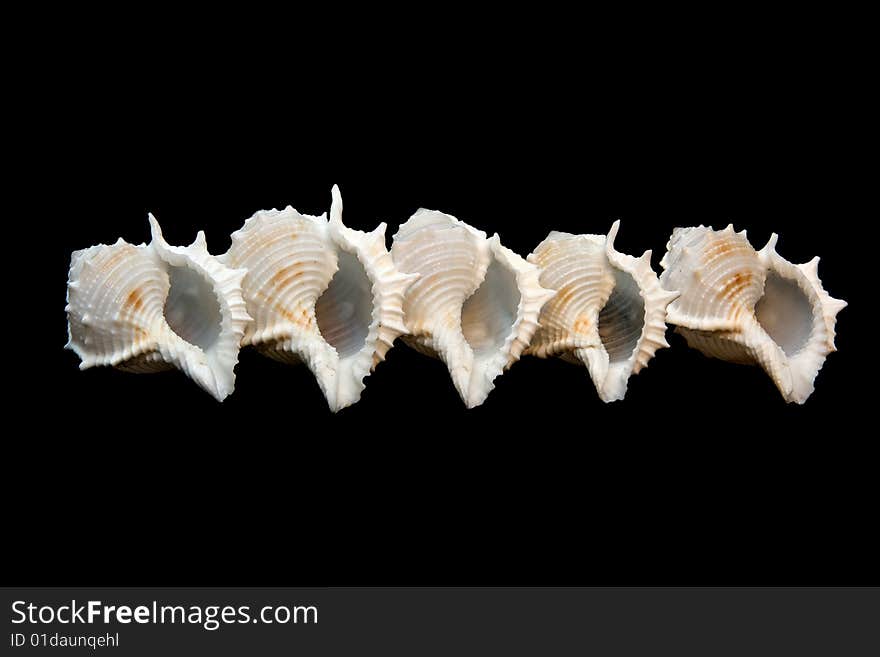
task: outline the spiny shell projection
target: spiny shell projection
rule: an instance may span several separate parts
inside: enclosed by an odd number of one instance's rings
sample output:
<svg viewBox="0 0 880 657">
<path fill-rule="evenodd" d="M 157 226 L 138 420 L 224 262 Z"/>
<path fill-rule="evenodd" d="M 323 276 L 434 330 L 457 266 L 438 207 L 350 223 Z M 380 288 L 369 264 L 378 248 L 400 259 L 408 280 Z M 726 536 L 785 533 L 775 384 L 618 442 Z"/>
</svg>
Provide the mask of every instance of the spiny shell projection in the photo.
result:
<svg viewBox="0 0 880 657">
<path fill-rule="evenodd" d="M 731 225 L 721 231 L 701 226 L 674 229 L 661 265 L 665 269 L 659 280 L 665 288 L 680 290 L 681 296 L 669 307 L 668 319 L 687 340 L 688 344 L 708 356 L 737 363 L 758 364 L 769 374 L 786 401 L 803 403 L 813 391 L 813 383 L 828 354 L 834 350 L 836 314 L 847 304 L 826 294 L 817 275 L 819 257 L 805 264 L 794 265 L 776 253 L 777 234 L 773 234 L 762 251 L 756 251 L 746 238 L 746 232 L 736 233 Z"/>
<path fill-rule="evenodd" d="M 195 241 L 187 248 L 167 245 L 155 218 L 150 214 L 151 244 L 134 246 L 120 239 L 114 245 L 98 245 L 72 253 L 69 274 L 67 304 L 69 340 L 67 346 L 81 358 L 80 369 L 108 365 L 134 372 L 150 372 L 178 367 L 219 401 L 233 392 L 240 342 L 249 319 L 240 288 L 245 271 L 226 267 L 208 253 L 204 233 L 199 232 Z"/>
<path fill-rule="evenodd" d="M 557 294 L 544 307 L 540 316 L 540 326 L 529 347 L 528 353 L 539 357 L 560 356 L 569 361 L 586 365 L 600 398 L 606 402 L 623 399 L 630 376 L 645 367 L 658 348 L 669 346 L 665 339 L 666 307 L 679 293 L 663 291 L 650 264 L 651 252 L 647 250 L 639 259 L 620 253 L 613 248 L 620 221 L 615 221 L 607 235 L 576 235 L 552 231 L 527 259 L 541 268 L 540 284 L 557 290 Z"/>
<path fill-rule="evenodd" d="M 358 401 L 365 386 L 363 380 L 377 363 L 381 362 L 397 336 L 405 331 L 402 308 L 404 291 L 418 277 L 397 271 L 385 244 L 385 223 L 368 233 L 346 228 L 342 222 L 342 200 L 338 187 L 333 186 L 330 217 L 304 215 L 291 208 L 258 212 L 233 234 L 231 248 L 221 259 L 231 267 L 247 269 L 243 287 L 248 310 L 254 320 L 245 333 L 242 345 L 255 345 L 265 354 L 283 362 L 305 362 L 315 376 L 330 408 L 335 412 Z"/>
<path fill-rule="evenodd" d="M 539 268 L 502 246 L 498 234 L 487 239 L 486 234 L 444 213 L 422 209 L 416 212 L 394 235 L 391 252 L 395 263 L 401 271 L 420 274 L 420 278 L 407 291 L 404 308 L 406 324 L 410 335 L 403 338 L 406 343 L 428 355 L 438 357 L 446 363 L 457 391 L 469 409 L 482 404 L 494 386 L 493 380 L 519 358 L 535 332 L 541 306 L 555 294 L 539 284 Z"/>
</svg>

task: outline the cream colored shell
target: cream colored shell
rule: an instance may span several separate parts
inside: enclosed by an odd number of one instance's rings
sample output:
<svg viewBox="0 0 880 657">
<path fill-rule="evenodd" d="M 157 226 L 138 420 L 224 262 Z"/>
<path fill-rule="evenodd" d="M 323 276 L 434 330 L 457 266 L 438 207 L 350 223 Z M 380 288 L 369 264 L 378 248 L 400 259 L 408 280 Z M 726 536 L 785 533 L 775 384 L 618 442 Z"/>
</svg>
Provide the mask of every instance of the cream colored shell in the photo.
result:
<svg viewBox="0 0 880 657">
<path fill-rule="evenodd" d="M 674 229 L 661 265 L 665 269 L 659 280 L 665 288 L 681 290 L 681 296 L 669 308 L 668 319 L 687 340 L 688 344 L 708 356 L 738 363 L 759 364 L 769 375 L 787 402 L 803 403 L 814 390 L 814 381 L 828 354 L 835 350 L 834 340 L 836 315 L 847 303 L 827 295 L 817 275 L 818 257 L 807 263 L 794 265 L 776 253 L 777 234 L 773 234 L 762 251 L 756 251 L 747 240 L 746 232 L 736 233 L 731 225 L 721 231 L 701 226 Z"/>
<path fill-rule="evenodd" d="M 226 267 L 208 253 L 203 232 L 189 247 L 175 247 L 167 244 L 155 219 L 149 215 L 152 243 L 133 246 L 120 239 L 114 245 L 98 245 L 72 253 L 68 282 L 67 310 L 69 339 L 67 346 L 81 358 L 80 369 L 108 365 L 134 372 L 150 372 L 173 368 L 179 368 L 219 401 L 233 392 L 239 348 L 245 325 L 250 320 L 240 291 L 244 271 Z"/>
<path fill-rule="evenodd" d="M 665 339 L 666 306 L 679 294 L 663 290 L 650 264 L 651 252 L 647 251 L 638 259 L 616 251 L 613 244 L 620 225 L 616 220 L 607 235 L 575 235 L 553 231 L 527 258 L 541 268 L 540 284 L 557 290 L 557 294 L 544 307 L 540 316 L 540 327 L 531 342 L 528 353 L 540 357 L 559 356 L 587 367 L 600 398 L 606 402 L 624 399 L 629 377 L 645 367 L 658 348 L 669 346 Z"/>
<path fill-rule="evenodd" d="M 404 307 L 406 324 L 410 335 L 403 339 L 422 353 L 442 359 L 446 364 L 459 395 L 469 408 L 482 404 L 494 386 L 494 379 L 519 359 L 535 332 L 540 308 L 555 293 L 539 285 L 539 269 L 500 244 L 498 234 L 487 239 L 486 234 L 444 213 L 421 209 L 401 226 L 393 239 L 391 253 L 399 270 L 421 275 L 407 293 Z"/>
<path fill-rule="evenodd" d="M 346 228 L 342 222 L 342 200 L 338 187 L 333 186 L 330 217 L 304 215 L 291 208 L 258 212 L 232 235 L 232 246 L 222 258 L 229 266 L 248 269 L 242 285 L 248 309 L 254 320 L 244 336 L 243 345 L 255 345 L 268 356 L 289 363 L 304 362 L 314 374 L 331 410 L 335 412 L 358 401 L 365 386 L 363 380 L 377 363 L 381 362 L 397 336 L 405 331 L 402 306 L 404 291 L 418 276 L 401 274 L 396 268 L 385 245 L 385 223 L 368 233 Z"/>
<path fill-rule="evenodd" d="M 396 232 L 390 253 L 385 244 L 385 223 L 369 233 L 349 229 L 342 223 L 342 198 L 334 185 L 329 217 L 304 215 L 291 208 L 256 213 L 232 237 L 232 247 L 220 258 L 209 255 L 202 231 L 188 247 L 168 246 L 151 214 L 151 244 L 101 244 L 71 254 L 67 302 L 69 348 L 81 358 L 80 369 L 108 365 L 136 373 L 178 368 L 220 401 L 233 392 L 239 348 L 250 344 L 275 360 L 307 363 L 334 413 L 360 399 L 366 377 L 400 335 L 413 348 L 444 361 L 459 395 L 469 408 L 485 402 L 497 377 L 525 353 L 541 357 L 558 356 L 587 367 L 601 400 L 623 399 L 630 376 L 645 367 L 658 349 L 665 346 L 665 321 L 673 323 L 691 346 L 714 358 L 762 366 L 788 402 L 803 403 L 813 392 L 815 378 L 834 346 L 836 315 L 847 303 L 829 296 L 818 277 L 818 258 L 796 266 L 777 254 L 775 233 L 764 248 L 756 252 L 743 233 L 704 227 L 676 228 L 668 243 L 659 280 L 650 265 L 650 251 L 637 258 L 619 253 L 613 245 L 620 223 L 614 222 L 607 236 L 551 232 L 526 260 L 501 245 L 500 240 L 439 211 L 419 210 Z"/>
</svg>

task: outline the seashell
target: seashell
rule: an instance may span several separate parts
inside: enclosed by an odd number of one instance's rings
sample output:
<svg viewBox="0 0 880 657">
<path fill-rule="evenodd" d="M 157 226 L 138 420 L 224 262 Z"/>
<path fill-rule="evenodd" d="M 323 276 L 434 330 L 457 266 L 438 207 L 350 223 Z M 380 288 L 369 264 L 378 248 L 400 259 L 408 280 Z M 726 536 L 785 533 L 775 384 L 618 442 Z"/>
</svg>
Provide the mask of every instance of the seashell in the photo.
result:
<svg viewBox="0 0 880 657">
<path fill-rule="evenodd" d="M 731 225 L 722 231 L 700 226 L 674 229 L 661 264 L 664 270 L 660 280 L 664 288 L 681 290 L 681 295 L 669 308 L 668 319 L 686 339 L 689 345 L 708 356 L 737 363 L 758 364 L 768 373 L 787 402 L 804 403 L 813 391 L 813 383 L 828 354 L 836 350 L 834 343 L 836 315 L 847 303 L 827 295 L 817 275 L 818 257 L 805 264 L 794 265 L 776 253 L 777 234 L 773 234 L 762 251 L 756 251 L 746 238 L 746 232 L 736 233 Z"/>
<path fill-rule="evenodd" d="M 540 357 L 559 356 L 571 362 L 586 365 L 600 398 L 606 402 L 624 399 L 630 376 L 645 368 L 657 349 L 669 346 L 665 339 L 667 305 L 679 294 L 663 290 L 650 263 L 651 251 L 646 251 L 639 259 L 617 252 L 613 244 L 620 226 L 616 220 L 607 235 L 575 235 L 553 231 L 527 258 L 541 268 L 540 284 L 558 290 L 557 295 L 544 306 L 540 318 L 540 325 L 527 353 Z"/>
<path fill-rule="evenodd" d="M 540 308 L 555 293 L 539 285 L 539 268 L 502 246 L 498 234 L 487 239 L 486 234 L 444 213 L 421 209 L 399 228 L 393 239 L 391 251 L 395 263 L 401 271 L 421 275 L 407 292 L 404 307 L 406 324 L 409 334 L 403 338 L 406 343 L 429 356 L 438 357 L 446 363 L 457 391 L 469 409 L 482 404 L 494 386 L 494 379 L 519 359 L 535 332 Z"/>
<path fill-rule="evenodd" d="M 249 321 L 241 291 L 241 282 L 245 272 L 226 267 L 208 253 L 204 233 L 199 232 L 195 241 L 185 248 L 167 245 L 155 217 L 149 215 L 152 240 L 149 245 L 130 245 L 120 238 L 114 245 L 98 245 L 72 253 L 68 282 L 67 304 L 69 342 L 66 346 L 81 358 L 80 369 L 108 365 L 132 372 L 144 373 L 176 368 L 181 370 L 217 399 L 222 400 L 233 391 L 240 342 Z"/>
<path fill-rule="evenodd" d="M 342 201 L 338 186 L 333 186 L 330 217 L 304 215 L 291 208 L 258 212 L 233 234 L 231 248 L 221 259 L 229 266 L 249 270 L 243 281 L 244 296 L 253 321 L 244 335 L 243 345 L 254 345 L 265 355 L 287 363 L 305 362 L 315 376 L 331 410 L 335 412 L 358 401 L 365 386 L 363 380 L 384 357 L 398 335 L 405 331 L 402 306 L 404 291 L 417 276 L 402 274 L 397 270 L 385 245 L 386 223 L 367 233 L 347 228 L 342 224 Z"/>
</svg>

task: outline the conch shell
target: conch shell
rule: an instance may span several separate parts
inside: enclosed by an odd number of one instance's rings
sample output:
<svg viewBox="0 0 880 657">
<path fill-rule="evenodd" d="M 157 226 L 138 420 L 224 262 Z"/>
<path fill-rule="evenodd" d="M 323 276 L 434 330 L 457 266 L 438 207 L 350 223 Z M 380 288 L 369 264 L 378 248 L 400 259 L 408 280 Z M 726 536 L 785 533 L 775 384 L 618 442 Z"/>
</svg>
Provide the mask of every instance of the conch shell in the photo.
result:
<svg viewBox="0 0 880 657">
<path fill-rule="evenodd" d="M 132 372 L 150 372 L 179 368 L 219 401 L 234 391 L 234 371 L 245 326 L 250 320 L 242 297 L 241 282 L 245 272 L 225 266 L 208 253 L 204 233 L 200 232 L 189 247 L 170 246 L 164 241 L 158 222 L 150 214 L 151 244 L 134 246 L 120 239 L 114 245 L 98 245 L 72 253 L 68 282 L 67 305 L 69 342 L 65 345 L 81 358 L 80 369 L 109 365 Z"/>
<path fill-rule="evenodd" d="M 680 290 L 682 295 L 669 307 L 668 319 L 686 339 L 689 345 L 708 356 L 736 363 L 759 364 L 769 375 L 787 402 L 804 403 L 813 391 L 814 381 L 828 354 L 836 350 L 834 343 L 836 314 L 847 305 L 844 301 L 832 298 L 823 288 L 817 274 L 819 257 L 799 266 L 788 262 L 775 251 L 778 236 L 774 233 L 762 251 L 756 251 L 747 240 L 745 230 L 737 234 L 730 225 L 722 231 L 700 226 L 674 229 L 661 265 L 665 269 L 659 281 L 665 288 Z"/>
<path fill-rule="evenodd" d="M 669 346 L 665 338 L 667 305 L 679 294 L 663 290 L 650 264 L 651 251 L 646 251 L 639 259 L 617 252 L 613 244 L 620 226 L 616 220 L 607 235 L 576 235 L 552 231 L 527 259 L 541 268 L 540 284 L 559 291 L 544 307 L 540 316 L 540 326 L 529 347 L 528 354 L 540 357 L 559 356 L 571 362 L 586 365 L 600 398 L 606 402 L 624 399 L 629 378 L 646 366 L 658 348 Z"/>
<path fill-rule="evenodd" d="M 418 276 L 401 274 L 396 268 L 385 245 L 385 222 L 369 233 L 346 228 L 342 222 L 342 199 L 338 187 L 334 185 L 329 222 L 326 217 L 301 214 L 292 208 L 258 212 L 233 234 L 231 248 L 221 259 L 229 266 L 248 270 L 243 282 L 244 296 L 253 321 L 244 335 L 243 345 L 255 345 L 268 356 L 287 363 L 305 362 L 315 376 L 331 410 L 335 412 L 358 401 L 365 386 L 363 380 L 384 357 L 398 335 L 405 331 L 402 308 L 404 291 Z"/>
<path fill-rule="evenodd" d="M 540 309 L 555 293 L 539 284 L 539 268 L 502 246 L 498 234 L 487 239 L 486 234 L 444 213 L 421 209 L 399 228 L 393 239 L 391 251 L 395 263 L 401 271 L 421 275 L 407 292 L 404 307 L 406 324 L 409 334 L 403 338 L 406 343 L 425 354 L 442 359 L 446 363 L 456 389 L 468 409 L 482 404 L 494 386 L 494 379 L 518 360 L 535 332 Z"/>
</svg>

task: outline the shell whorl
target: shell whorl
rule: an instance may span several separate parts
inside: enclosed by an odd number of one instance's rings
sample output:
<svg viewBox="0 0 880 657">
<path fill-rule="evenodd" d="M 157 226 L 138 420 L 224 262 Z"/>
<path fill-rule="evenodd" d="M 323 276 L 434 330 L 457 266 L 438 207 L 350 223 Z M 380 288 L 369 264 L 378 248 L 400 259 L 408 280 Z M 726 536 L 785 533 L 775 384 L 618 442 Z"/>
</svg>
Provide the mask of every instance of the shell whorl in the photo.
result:
<svg viewBox="0 0 880 657">
<path fill-rule="evenodd" d="M 667 251 L 660 264 L 664 270 L 659 281 L 664 288 L 684 291 L 680 297 L 669 306 L 667 319 L 671 323 L 705 331 L 735 331 L 744 329 L 751 320 L 751 312 L 763 292 L 765 271 L 744 232 L 736 233 L 730 225 L 722 231 L 701 228 L 676 228 L 667 246 Z"/>
<path fill-rule="evenodd" d="M 81 360 L 79 366 L 81 370 L 96 366 L 116 365 L 156 349 L 163 309 L 169 286 L 169 277 L 144 245 L 134 246 L 125 242 L 120 238 L 114 245 L 98 245 L 72 253 L 67 289 L 68 341 L 66 347 L 74 351 Z"/>
</svg>

